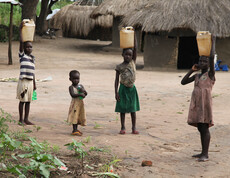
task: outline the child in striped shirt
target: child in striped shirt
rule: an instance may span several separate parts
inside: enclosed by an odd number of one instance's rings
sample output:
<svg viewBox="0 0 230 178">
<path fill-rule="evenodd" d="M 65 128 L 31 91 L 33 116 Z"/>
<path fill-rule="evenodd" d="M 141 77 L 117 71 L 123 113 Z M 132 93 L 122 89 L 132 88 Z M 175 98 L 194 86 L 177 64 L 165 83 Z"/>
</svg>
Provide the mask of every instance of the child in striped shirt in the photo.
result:
<svg viewBox="0 0 230 178">
<path fill-rule="evenodd" d="M 33 55 L 31 55 L 32 51 L 32 42 L 28 41 L 24 42 L 22 40 L 22 35 L 21 30 L 23 26 L 23 21 L 20 26 L 20 45 L 19 49 L 20 67 L 20 74 L 18 83 L 17 88 L 17 99 L 19 99 L 19 124 L 22 125 L 26 124 L 27 125 L 35 125 L 29 121 L 30 102 L 32 101 L 33 90 L 36 90 L 35 75 L 34 73 L 35 69 L 35 60 Z M 24 120 L 23 118 L 23 108 L 25 108 Z"/>
</svg>

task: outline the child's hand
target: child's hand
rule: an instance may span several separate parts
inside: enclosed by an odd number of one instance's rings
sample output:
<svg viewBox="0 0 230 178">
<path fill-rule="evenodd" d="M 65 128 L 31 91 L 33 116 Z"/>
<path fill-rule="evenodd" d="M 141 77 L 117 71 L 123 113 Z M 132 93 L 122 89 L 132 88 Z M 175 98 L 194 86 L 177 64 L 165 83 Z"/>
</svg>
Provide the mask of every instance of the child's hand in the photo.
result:
<svg viewBox="0 0 230 178">
<path fill-rule="evenodd" d="M 194 64 L 192 67 L 193 72 L 194 71 L 196 71 L 200 70 L 199 65 L 198 64 Z"/>
<path fill-rule="evenodd" d="M 21 94 L 21 98 L 24 98 L 25 94 L 27 91 L 27 89 L 25 89 Z"/>
<path fill-rule="evenodd" d="M 120 101 L 120 97 L 118 93 L 116 93 L 115 98 L 117 101 Z"/>
<path fill-rule="evenodd" d="M 82 97 L 85 98 L 86 95 L 84 93 L 81 93 L 78 95 Z"/>
</svg>

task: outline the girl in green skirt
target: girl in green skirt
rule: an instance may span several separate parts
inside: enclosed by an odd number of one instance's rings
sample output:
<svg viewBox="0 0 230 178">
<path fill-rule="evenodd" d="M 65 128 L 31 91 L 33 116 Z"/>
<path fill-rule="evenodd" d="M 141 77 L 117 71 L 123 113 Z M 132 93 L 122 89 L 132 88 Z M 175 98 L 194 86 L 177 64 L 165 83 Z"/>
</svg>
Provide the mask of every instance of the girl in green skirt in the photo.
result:
<svg viewBox="0 0 230 178">
<path fill-rule="evenodd" d="M 135 42 L 134 49 L 130 48 L 123 49 L 122 55 L 124 59 L 123 63 L 120 64 L 116 66 L 115 91 L 115 97 L 117 101 L 116 104 L 115 112 L 119 112 L 120 113 L 121 123 L 121 127 L 120 134 L 125 134 L 125 114 L 127 113 L 131 113 L 132 125 L 132 134 L 139 134 L 139 133 L 136 129 L 136 111 L 139 111 L 140 109 L 138 96 L 136 88 L 134 84 L 136 76 L 135 77 L 136 71 L 136 39 Z M 119 90 L 118 92 L 119 81 L 120 79 L 120 85 Z"/>
</svg>

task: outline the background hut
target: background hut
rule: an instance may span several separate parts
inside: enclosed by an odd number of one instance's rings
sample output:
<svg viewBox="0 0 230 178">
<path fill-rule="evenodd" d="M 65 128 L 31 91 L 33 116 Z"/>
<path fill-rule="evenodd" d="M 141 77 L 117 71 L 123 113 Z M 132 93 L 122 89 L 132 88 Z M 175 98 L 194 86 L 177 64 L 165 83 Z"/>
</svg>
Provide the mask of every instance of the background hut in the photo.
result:
<svg viewBox="0 0 230 178">
<path fill-rule="evenodd" d="M 103 0 L 81 0 L 69 5 L 68 5 L 64 7 L 54 15 L 50 21 L 50 23 L 51 27 L 57 29 L 61 29 L 64 36 L 69 37 L 85 38 L 90 39 L 111 40 L 112 16 L 103 16 L 97 19 L 92 19 L 89 17 L 91 13 L 102 1 Z"/>
<path fill-rule="evenodd" d="M 175 64 L 179 70 L 180 69 L 190 68 L 196 61 L 197 63 L 199 57 L 196 39 L 196 33 L 199 31 L 209 31 L 218 37 L 217 40 L 216 49 L 219 59 L 222 59 L 226 63 L 230 64 L 230 38 L 228 38 L 230 35 L 230 0 L 222 0 L 220 1 L 210 0 L 155 0 L 150 4 L 142 6 L 132 11 L 128 11 L 125 15 L 122 24 L 126 24 L 139 27 L 146 32 L 144 48 L 144 57 L 145 67 L 160 67 Z"/>
<path fill-rule="evenodd" d="M 92 18 L 96 19 L 102 16 L 111 15 L 113 16 L 112 36 L 112 46 L 114 47 L 118 47 L 120 46 L 119 27 L 121 20 L 125 13 L 129 10 L 136 9 L 134 8 L 141 5 L 144 3 L 146 3 L 146 1 L 152 1 L 150 0 L 105 0 L 104 2 L 99 5 L 96 9 L 94 9 L 91 15 Z M 141 39 L 141 33 L 136 33 L 138 42 L 139 43 Z M 136 31 L 139 31 L 137 28 Z"/>
</svg>

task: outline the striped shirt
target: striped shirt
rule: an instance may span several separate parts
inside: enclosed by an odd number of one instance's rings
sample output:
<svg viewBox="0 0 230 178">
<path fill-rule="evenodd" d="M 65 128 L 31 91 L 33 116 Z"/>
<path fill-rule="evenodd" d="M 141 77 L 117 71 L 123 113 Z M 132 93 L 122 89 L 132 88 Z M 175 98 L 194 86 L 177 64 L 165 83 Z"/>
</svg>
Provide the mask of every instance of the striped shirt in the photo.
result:
<svg viewBox="0 0 230 178">
<path fill-rule="evenodd" d="M 19 78 L 22 79 L 26 78 L 29 79 L 33 79 L 34 77 L 35 65 L 35 61 L 34 56 L 31 55 L 31 56 L 26 55 L 25 53 L 20 53 L 19 51 L 20 65 L 20 74 Z"/>
</svg>

